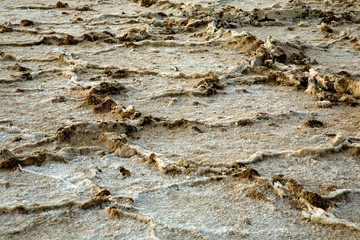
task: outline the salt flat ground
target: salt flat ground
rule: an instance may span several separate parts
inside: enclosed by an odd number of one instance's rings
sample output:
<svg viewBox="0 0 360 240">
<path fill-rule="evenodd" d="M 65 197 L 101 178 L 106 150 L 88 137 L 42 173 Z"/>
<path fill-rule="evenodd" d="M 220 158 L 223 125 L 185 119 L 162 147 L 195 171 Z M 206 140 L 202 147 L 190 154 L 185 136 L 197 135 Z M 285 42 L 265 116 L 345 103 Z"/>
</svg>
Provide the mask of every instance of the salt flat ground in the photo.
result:
<svg viewBox="0 0 360 240">
<path fill-rule="evenodd" d="M 360 239 L 360 101 L 360 49 L 359 38 L 360 6 L 356 1 L 287 1 L 283 0 L 261 1 L 150 1 L 101 0 L 95 1 L 3 1 L 0 6 L 0 239 Z"/>
</svg>

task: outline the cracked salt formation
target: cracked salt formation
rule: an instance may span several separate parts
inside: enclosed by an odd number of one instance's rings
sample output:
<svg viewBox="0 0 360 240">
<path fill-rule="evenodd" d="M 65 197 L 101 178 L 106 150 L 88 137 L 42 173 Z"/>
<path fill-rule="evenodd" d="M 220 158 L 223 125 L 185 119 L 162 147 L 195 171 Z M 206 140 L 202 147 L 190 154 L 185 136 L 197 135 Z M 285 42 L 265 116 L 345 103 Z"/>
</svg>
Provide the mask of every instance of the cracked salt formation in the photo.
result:
<svg viewBox="0 0 360 240">
<path fill-rule="evenodd" d="M 0 191 L 0 239 L 110 238 L 119 239 L 320 239 L 356 239 L 360 238 L 359 209 L 360 109 L 359 4 L 355 1 L 288 1 L 284 0 L 258 1 L 160 1 L 156 0 L 106 1 L 5 1 L 0 3 L 0 93 Z"/>
</svg>

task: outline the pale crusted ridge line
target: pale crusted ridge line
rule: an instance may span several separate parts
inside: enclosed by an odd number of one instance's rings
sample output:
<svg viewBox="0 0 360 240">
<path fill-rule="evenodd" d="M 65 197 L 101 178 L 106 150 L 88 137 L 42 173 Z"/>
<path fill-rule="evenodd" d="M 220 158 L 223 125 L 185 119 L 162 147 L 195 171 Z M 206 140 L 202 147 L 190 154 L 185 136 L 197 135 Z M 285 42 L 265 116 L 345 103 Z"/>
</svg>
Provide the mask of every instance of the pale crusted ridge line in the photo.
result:
<svg viewBox="0 0 360 240">
<path fill-rule="evenodd" d="M 16 29 L 12 28 L 13 32 L 27 33 L 37 35 L 61 35 L 66 36 L 67 34 L 68 33 L 56 32 L 54 31 L 50 32 L 46 32 L 36 31 L 25 29 Z M 45 23 L 37 22 L 37 24 L 41 25 L 45 25 L 49 23 Z"/>
<path fill-rule="evenodd" d="M 28 81 L 26 80 L 14 78 L 10 78 L 12 79 L 0 79 L 0 84 L 9 84 L 17 82 L 19 82 Z"/>
<path fill-rule="evenodd" d="M 198 96 L 198 97 L 202 96 L 206 96 L 207 92 L 206 90 L 189 89 L 177 90 L 173 89 L 175 90 L 167 90 L 149 98 L 149 100 L 155 100 L 161 98 L 169 97 L 186 96 Z"/>
<path fill-rule="evenodd" d="M 150 239 L 158 240 L 160 238 L 156 237 L 155 230 L 155 224 L 156 226 L 154 219 L 151 217 L 132 212 L 124 211 L 123 210 L 113 206 L 109 207 L 106 211 L 109 215 L 109 218 L 112 219 L 119 219 L 124 217 L 140 222 L 147 224 L 150 230 Z"/>
<path fill-rule="evenodd" d="M 126 14 L 122 15 L 118 14 L 104 13 L 106 14 L 101 14 L 93 18 L 88 20 L 89 22 L 99 20 L 97 19 L 106 18 L 113 18 L 111 17 L 118 18 L 135 18 L 135 19 L 139 17 L 139 15 L 128 15 Z M 91 5 L 91 4 L 89 6 L 97 5 L 99 4 L 95 4 Z"/>
<path fill-rule="evenodd" d="M 166 159 L 164 155 L 158 153 L 159 157 L 153 152 L 145 150 L 138 146 L 129 143 L 128 147 L 135 151 L 137 155 L 150 163 L 154 163 L 161 172 L 165 174 L 169 172 L 176 172 L 181 173 L 196 172 L 200 174 L 211 173 L 224 174 L 228 174 L 234 169 L 230 166 L 233 166 L 237 163 L 220 163 L 216 164 L 206 163 L 197 163 L 183 159 L 181 159 L 177 162 L 173 162 Z"/>
<path fill-rule="evenodd" d="M 175 79 L 196 79 L 205 78 L 207 77 L 212 78 L 215 76 L 221 75 L 224 73 L 219 72 L 215 72 L 211 70 L 209 70 L 209 71 L 201 73 L 195 72 L 188 74 L 187 74 L 180 72 L 174 75 L 162 74 L 160 72 L 159 76 L 166 78 Z"/>
<path fill-rule="evenodd" d="M 137 155 L 147 161 L 151 164 L 154 163 L 161 172 L 165 174 L 169 172 L 180 172 L 178 173 L 196 172 L 202 174 L 208 173 L 227 174 L 234 170 L 233 169 L 232 166 L 236 165 L 235 161 L 234 163 L 219 163 L 215 164 L 207 163 L 197 163 L 183 159 L 176 162 L 169 161 L 164 155 L 160 154 L 157 155 L 153 152 L 144 149 L 139 146 L 131 144 L 127 144 L 129 148 L 136 152 L 136 156 Z"/>
<path fill-rule="evenodd" d="M 345 138 L 341 136 L 338 136 L 334 141 L 333 145 L 322 145 L 315 147 L 306 147 L 294 152 L 295 157 L 296 156 L 304 156 L 309 155 L 324 154 L 334 152 L 339 152 L 346 147 L 350 145 L 348 139 L 350 138 Z"/>
<path fill-rule="evenodd" d="M 129 144 L 129 148 L 130 147 L 134 149 L 140 153 L 140 154 L 146 156 L 144 155 L 149 155 L 153 153 L 154 154 L 157 156 L 165 157 L 164 156 L 163 154 L 148 150 L 145 149 L 138 145 L 133 144 Z"/>
<path fill-rule="evenodd" d="M 158 168 L 161 172 L 166 173 L 170 170 L 179 170 L 177 166 L 170 164 L 169 161 L 167 161 L 158 157 L 159 156 L 164 157 L 164 155 L 156 153 L 146 150 L 141 147 L 137 145 L 132 144 L 128 144 L 128 145 L 131 149 L 135 150 L 138 156 L 143 157 L 149 159 L 150 162 L 153 161 L 155 162 Z"/>
<path fill-rule="evenodd" d="M 73 188 L 77 188 L 79 187 L 74 184 L 67 181 L 61 177 L 57 176 L 49 175 L 41 173 L 28 169 L 26 169 L 22 168 L 20 164 L 18 164 L 19 169 L 22 171 L 32 174 L 45 177 L 61 181 L 67 184 Z"/>
<path fill-rule="evenodd" d="M 139 46 L 149 46 L 166 47 L 185 47 L 188 45 L 185 43 L 172 40 L 144 40 L 136 43 L 134 43 L 134 45 Z"/>
<path fill-rule="evenodd" d="M 99 50 L 94 52 L 90 54 L 90 56 L 99 55 L 97 54 L 107 53 L 112 51 L 117 50 L 117 49 L 122 47 L 126 45 L 124 44 L 119 44 L 121 45 L 116 45 L 110 48 L 108 48 L 103 50 Z"/>
<path fill-rule="evenodd" d="M 113 22 L 109 23 L 109 22 L 105 20 L 101 22 L 99 21 L 97 22 L 89 23 L 88 26 L 99 26 L 99 25 L 101 26 L 106 25 L 114 27 L 115 26 L 123 26 L 125 24 L 132 23 L 132 20 L 125 21 L 121 22 L 115 22 L 117 23 Z M 139 21 L 139 23 L 143 23 L 145 24 L 150 22 L 143 21 Z M 86 21 L 89 22 L 91 21 Z"/>
<path fill-rule="evenodd" d="M 19 212 L 19 213 L 24 212 L 41 212 L 56 209 L 71 207 L 79 205 L 81 205 L 75 201 L 64 201 L 64 202 L 49 204 L 50 205 L 33 204 L 28 206 L 18 205 L 14 207 L 0 206 L 0 213 L 4 214 L 8 213 L 12 213 Z"/>
<path fill-rule="evenodd" d="M 325 198 L 331 200 L 331 199 L 335 199 L 349 193 L 360 193 L 360 189 L 340 189 L 336 190 L 330 193 L 328 196 L 324 197 Z"/>
<path fill-rule="evenodd" d="M 257 152 L 255 153 L 246 160 L 244 161 L 238 161 L 238 163 L 245 164 L 250 164 L 258 162 L 265 160 L 265 158 L 272 157 L 276 157 L 286 155 L 290 155 L 294 153 L 294 151 L 269 151 L 265 152 Z"/>
<path fill-rule="evenodd" d="M 357 230 L 355 231 L 360 231 L 360 227 L 358 224 L 342 219 L 335 217 L 333 213 L 329 212 L 327 212 L 323 209 L 314 207 L 307 204 L 308 208 L 308 212 L 303 211 L 302 213 L 302 217 L 311 221 L 315 223 L 319 223 L 329 225 L 341 225 L 350 229 Z"/>
<path fill-rule="evenodd" d="M 65 8 L 63 8 L 60 8 L 55 5 L 42 6 L 30 5 L 29 6 L 23 5 L 24 6 L 9 7 L 5 7 L 6 9 L 13 10 L 34 10 L 59 10 L 59 11 Z M 41 23 L 44 24 L 59 25 L 64 24 L 68 24 L 69 22 L 62 23 L 56 22 L 51 23 L 47 22 L 45 23 Z M 69 10 L 74 11 L 78 11 L 77 8 L 81 6 L 77 6 L 75 7 L 68 7 L 64 9 Z M 92 9 L 88 11 L 96 11 Z"/>
<path fill-rule="evenodd" d="M 200 184 L 203 184 L 208 183 L 212 181 L 225 178 L 225 176 L 220 176 L 222 177 L 207 177 L 199 179 L 191 180 L 187 180 L 179 182 L 167 184 L 167 185 L 156 187 L 139 192 L 136 194 L 139 195 L 145 193 L 149 193 L 158 191 L 175 187 L 182 186 L 196 186 Z"/>
<path fill-rule="evenodd" d="M 65 70 L 62 68 L 55 68 L 57 67 L 43 70 L 37 71 L 33 73 L 34 77 L 40 76 L 40 75 L 48 73 L 55 73 L 62 72 Z"/>
<path fill-rule="evenodd" d="M 170 97 L 174 97 L 184 95 L 189 95 L 190 91 L 186 90 L 169 90 L 165 91 L 149 98 L 149 100 L 155 100 L 161 98 Z"/>
<path fill-rule="evenodd" d="M 310 155 L 319 155 L 336 152 L 335 153 L 339 152 L 345 148 L 348 147 L 356 147 L 357 145 L 354 146 L 353 144 L 349 143 L 349 140 L 360 140 L 360 138 L 348 137 L 343 137 L 342 135 L 338 135 L 336 139 L 335 138 L 332 144 L 333 145 L 321 145 L 313 147 L 305 147 L 299 150 L 277 151 L 256 152 L 248 159 L 244 161 L 237 161 L 240 163 L 245 164 L 249 164 L 259 162 L 265 160 L 265 158 L 270 157 L 276 157 L 284 155 L 290 155 L 295 156 L 302 157 Z"/>
<path fill-rule="evenodd" d="M 64 147 L 59 150 L 58 153 L 62 155 L 72 154 L 75 155 L 83 155 L 90 152 L 103 151 L 108 151 L 108 150 L 102 147 L 96 146 L 84 146 L 80 147 Z"/>
<path fill-rule="evenodd" d="M 56 9 L 55 6 L 38 6 L 31 5 L 27 6 L 23 6 L 9 7 L 3 7 L 9 10 L 13 10 L 22 9 L 28 10 L 32 9 L 43 10 Z"/>
<path fill-rule="evenodd" d="M 349 137 L 348 140 L 353 141 L 355 141 L 360 142 L 360 137 Z"/>
<path fill-rule="evenodd" d="M 18 61 L 23 62 L 50 62 L 57 61 L 60 59 L 57 57 L 48 57 L 50 58 L 41 59 L 35 58 L 23 59 L 19 58 Z M 45 71 L 47 70 L 42 70 Z"/>
<path fill-rule="evenodd" d="M 172 40 L 144 40 L 142 41 L 133 43 L 135 44 L 133 45 L 140 46 L 149 45 L 153 46 L 168 47 L 185 47 L 189 46 L 193 47 L 202 46 L 209 46 L 207 45 L 214 43 L 211 41 L 207 41 L 199 43 L 197 42 L 183 42 Z"/>
<path fill-rule="evenodd" d="M 64 199 L 59 202 L 51 203 L 34 203 L 27 205 L 5 206 L 0 206 L 0 214 L 8 214 L 15 213 L 24 214 L 32 212 L 35 213 L 48 211 L 56 209 L 76 207 L 80 210 L 85 210 L 93 208 L 100 206 L 103 210 L 106 206 L 102 205 L 106 203 L 116 202 L 119 197 L 122 198 L 122 196 L 97 196 L 87 200 L 74 200 Z M 137 209 L 132 206 L 128 204 L 122 204 L 116 203 L 116 205 L 124 208 L 125 209 Z"/>
<path fill-rule="evenodd" d="M 57 139 L 57 137 L 55 136 L 51 137 L 48 137 L 42 140 L 37 141 L 33 143 L 24 144 L 20 146 L 16 147 L 12 149 L 12 152 L 17 153 L 25 152 L 23 151 L 26 149 L 32 149 L 41 146 L 51 143 L 55 142 Z"/>
</svg>

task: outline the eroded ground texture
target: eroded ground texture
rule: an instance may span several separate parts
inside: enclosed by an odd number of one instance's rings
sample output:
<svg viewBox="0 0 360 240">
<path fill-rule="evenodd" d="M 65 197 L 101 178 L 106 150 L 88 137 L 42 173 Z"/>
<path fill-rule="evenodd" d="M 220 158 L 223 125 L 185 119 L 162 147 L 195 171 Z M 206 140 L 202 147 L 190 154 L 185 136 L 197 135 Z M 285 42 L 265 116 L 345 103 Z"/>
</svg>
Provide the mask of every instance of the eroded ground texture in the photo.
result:
<svg viewBox="0 0 360 240">
<path fill-rule="evenodd" d="M 62 2 L 39 0 L 25 1 L 1 0 L 0 8 L 0 239 L 360 239 L 360 233 L 360 29 L 360 3 L 355 0 L 223 0 L 183 1 L 139 0 L 91 0 Z"/>
</svg>

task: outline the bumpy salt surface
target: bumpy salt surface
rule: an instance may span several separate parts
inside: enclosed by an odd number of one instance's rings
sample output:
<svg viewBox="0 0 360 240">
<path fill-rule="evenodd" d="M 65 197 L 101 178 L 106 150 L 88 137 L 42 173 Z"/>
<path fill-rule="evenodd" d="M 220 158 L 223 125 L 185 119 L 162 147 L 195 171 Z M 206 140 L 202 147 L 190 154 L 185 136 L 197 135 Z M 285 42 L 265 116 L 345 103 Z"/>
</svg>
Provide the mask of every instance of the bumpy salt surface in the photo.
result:
<svg viewBox="0 0 360 240">
<path fill-rule="evenodd" d="M 360 5 L 355 1 L 194 1 L 190 2 L 149 0 L 127 1 L 5 1 L 0 2 L 0 110 L 0 239 L 237 239 L 358 239 L 360 235 L 359 215 L 360 105 L 359 39 Z"/>
</svg>

